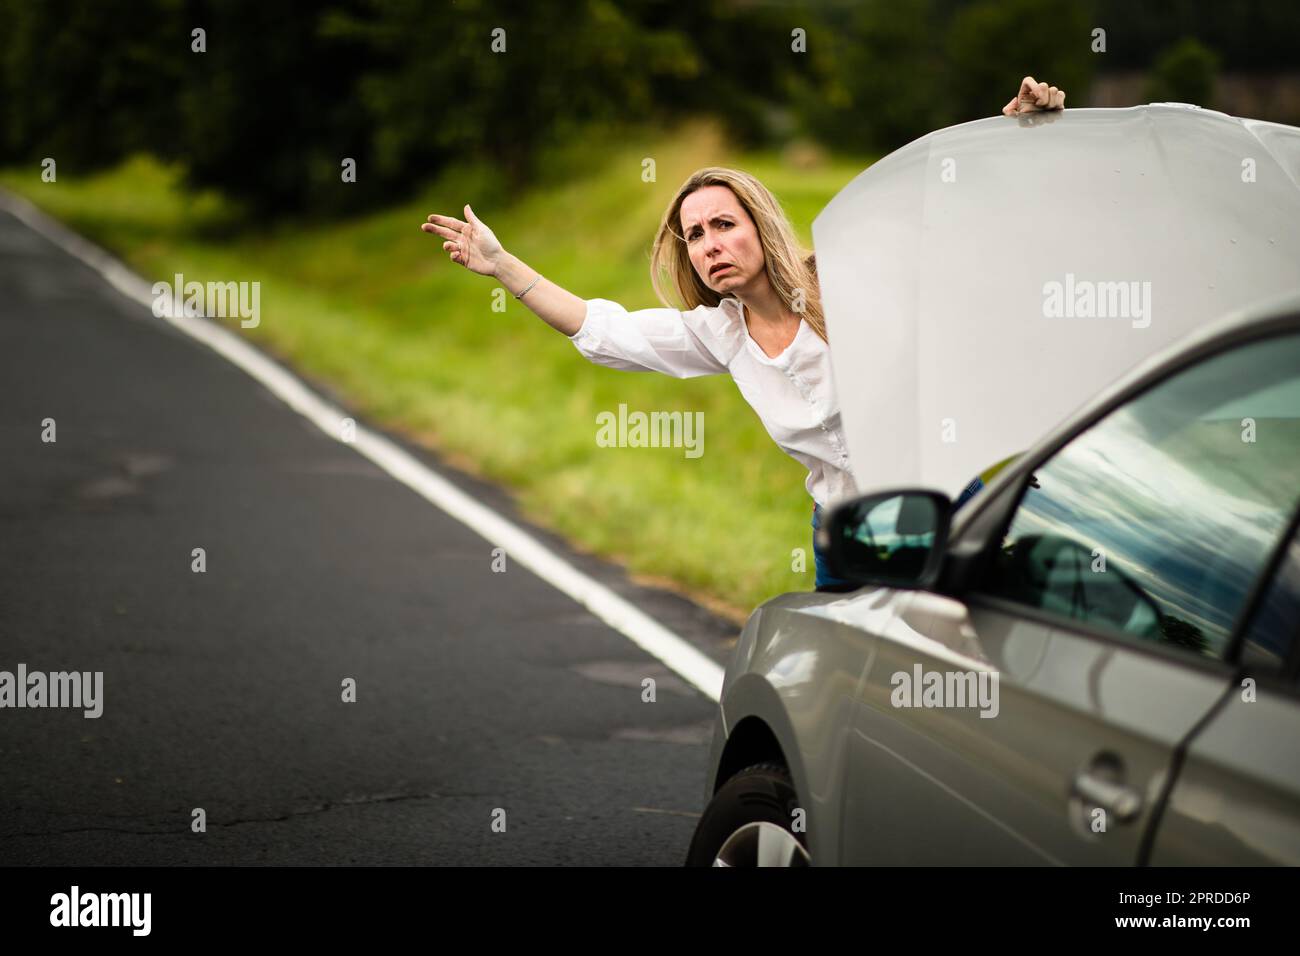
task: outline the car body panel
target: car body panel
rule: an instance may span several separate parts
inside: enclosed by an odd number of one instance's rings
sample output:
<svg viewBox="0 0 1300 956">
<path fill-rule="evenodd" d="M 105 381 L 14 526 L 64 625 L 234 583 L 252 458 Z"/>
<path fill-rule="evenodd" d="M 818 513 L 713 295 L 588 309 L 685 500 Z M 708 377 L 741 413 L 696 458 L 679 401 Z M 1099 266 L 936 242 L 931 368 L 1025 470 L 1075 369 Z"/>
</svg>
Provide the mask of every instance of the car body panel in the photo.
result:
<svg viewBox="0 0 1300 956">
<path fill-rule="evenodd" d="M 881 642 L 863 689 L 845 793 L 852 806 L 846 813 L 841 860 L 851 864 L 1025 864 L 1130 865 L 1138 862 L 1142 837 L 1152 820 L 1171 768 L 1174 750 L 1223 695 L 1231 674 L 1212 675 L 1201 669 L 1172 667 L 1148 654 L 1024 618 L 1015 613 L 916 591 L 910 613 L 918 628 L 913 640 Z M 985 669 L 998 674 L 995 719 L 984 719 L 977 708 L 900 708 L 891 705 L 892 675 L 918 667 L 932 671 Z M 1128 824 L 1096 817 L 1071 802 L 1073 781 L 1102 754 L 1122 755 L 1124 782 L 1142 796 L 1141 814 Z M 935 653 L 937 634 L 961 634 L 970 654 Z"/>
<path fill-rule="evenodd" d="M 1151 865 L 1300 865 L 1300 739 L 1295 731 L 1300 725 L 1300 703 L 1292 689 L 1261 689 L 1257 700 L 1246 701 L 1236 686 L 1207 725 L 1191 743 L 1154 840 Z"/>
<path fill-rule="evenodd" d="M 811 853 L 815 861 L 838 858 L 840 786 L 845 774 L 844 759 L 860 682 L 879 634 L 889 634 L 897 617 L 897 604 L 910 596 L 894 589 L 864 589 L 837 599 L 823 593 L 791 593 L 769 600 L 750 619 L 742 633 L 726 673 L 711 749 L 709 782 L 704 801 L 725 781 L 718 772 L 731 731 L 747 718 L 760 719 L 778 741 L 782 761 L 789 767 L 796 791 L 804 799 Z"/>
<path fill-rule="evenodd" d="M 930 486 L 953 496 L 990 464 L 1018 453 L 1130 368 L 1228 311 L 1296 289 L 1300 268 L 1300 130 L 1183 107 L 1150 105 L 1121 110 L 1073 110 L 1024 118 L 995 117 L 935 132 L 881 159 L 846 186 L 814 221 L 813 229 L 837 394 L 859 491 L 898 486 Z M 1047 316 L 1048 284 L 1082 293 L 1084 283 L 1149 283 L 1146 318 Z"/>
</svg>

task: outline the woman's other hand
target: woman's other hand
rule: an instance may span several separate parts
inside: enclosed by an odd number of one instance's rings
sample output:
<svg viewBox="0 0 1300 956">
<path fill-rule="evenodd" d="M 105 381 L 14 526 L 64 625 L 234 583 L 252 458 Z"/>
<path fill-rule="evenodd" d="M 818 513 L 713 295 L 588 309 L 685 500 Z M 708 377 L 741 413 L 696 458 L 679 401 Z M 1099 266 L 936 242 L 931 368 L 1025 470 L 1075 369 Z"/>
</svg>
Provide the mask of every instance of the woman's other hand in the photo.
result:
<svg viewBox="0 0 1300 956">
<path fill-rule="evenodd" d="M 1053 86 L 1037 81 L 1031 76 L 1024 76 L 1018 94 L 1009 101 L 1002 111 L 1004 115 L 1011 116 L 1043 110 L 1063 109 L 1065 92 Z"/>
<path fill-rule="evenodd" d="M 470 205 L 466 204 L 464 210 L 467 221 L 462 221 L 453 217 L 431 214 L 421 226 L 422 231 L 436 234 L 444 238 L 443 249 L 449 253 L 451 261 L 462 265 L 471 271 L 483 275 L 494 275 L 505 255 L 503 248 L 490 228 L 476 217 Z"/>
</svg>

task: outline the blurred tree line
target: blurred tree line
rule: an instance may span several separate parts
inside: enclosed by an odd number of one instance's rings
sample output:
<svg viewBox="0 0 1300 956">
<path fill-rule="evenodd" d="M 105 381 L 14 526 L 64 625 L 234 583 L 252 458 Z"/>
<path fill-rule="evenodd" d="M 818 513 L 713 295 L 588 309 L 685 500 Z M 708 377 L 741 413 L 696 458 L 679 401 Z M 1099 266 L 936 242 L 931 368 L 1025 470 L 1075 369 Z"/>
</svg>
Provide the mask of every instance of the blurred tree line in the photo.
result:
<svg viewBox="0 0 1300 956">
<path fill-rule="evenodd" d="M 937 127 L 997 113 L 1027 71 L 1069 90 L 1071 104 L 1081 105 L 1096 71 L 1161 67 L 1151 83 L 1166 99 L 1203 88 L 1218 68 L 1252 71 L 1292 69 L 1300 30 L 1300 4 L 1250 0 L 1180 1 L 1146 5 L 1119 0 L 907 0 L 803 0 L 787 3 L 752 0 L 528 0 L 324 0 L 0 0 L 0 163 L 57 158 L 61 171 L 90 172 L 141 150 L 183 163 L 192 186 L 216 188 L 262 214 L 334 215 L 407 192 L 454 158 L 484 158 L 503 166 L 516 186 L 532 177 L 539 148 L 579 136 L 586 125 L 668 121 L 701 112 L 720 117 L 737 143 L 750 147 L 804 134 L 837 149 L 885 152 Z M 338 189 L 344 157 L 357 161 L 357 188 Z M 1106 52 L 1093 52 L 1092 30 L 1106 30 Z M 203 29 L 204 52 L 195 52 L 194 29 Z"/>
</svg>

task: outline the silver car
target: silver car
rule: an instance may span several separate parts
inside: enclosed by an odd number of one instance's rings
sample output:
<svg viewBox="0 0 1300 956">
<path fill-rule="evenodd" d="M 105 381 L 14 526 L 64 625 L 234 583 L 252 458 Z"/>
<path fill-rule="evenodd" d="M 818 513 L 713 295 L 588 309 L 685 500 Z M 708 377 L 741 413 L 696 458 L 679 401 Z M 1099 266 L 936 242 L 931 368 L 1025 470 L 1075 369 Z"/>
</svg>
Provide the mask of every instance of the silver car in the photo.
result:
<svg viewBox="0 0 1300 956">
<path fill-rule="evenodd" d="M 919 242 L 883 266 L 899 321 L 935 322 L 916 291 L 927 283 L 944 283 L 939 300 L 958 322 L 977 321 L 960 311 L 1008 305 L 997 314 L 1003 360 L 964 376 L 966 422 L 991 406 L 1033 422 L 1053 407 L 1059 423 L 1038 440 L 1017 445 L 1024 421 L 975 430 L 955 462 L 934 449 L 925 426 L 910 445 L 897 427 L 882 441 L 876 421 L 889 407 L 858 408 L 860 379 L 891 376 L 908 422 L 930 392 L 914 365 L 901 374 L 873 363 L 869 323 L 848 308 L 862 250 L 830 229 L 815 232 L 838 388 L 860 483 L 886 445 L 896 457 L 881 468 L 899 483 L 840 504 L 819 532 L 836 573 L 852 583 L 834 592 L 786 593 L 761 605 L 747 622 L 725 675 L 709 761 L 705 808 L 688 854 L 688 864 L 745 865 L 1300 865 L 1300 131 L 1177 106 L 1080 111 L 1025 129 L 1012 120 L 988 120 L 932 135 L 905 149 L 926 151 L 921 168 L 951 147 L 953 156 L 999 154 L 1014 167 L 1019 147 L 1014 136 L 1043 156 L 1059 151 L 1060 167 L 1043 166 L 1050 186 L 1000 198 L 1011 208 L 978 234 L 952 208 L 979 205 L 976 189 L 952 201 L 919 193 L 914 222 L 884 201 L 858 211 L 879 250 L 898 246 L 889 230 L 908 230 Z M 1005 222 L 1021 223 L 1039 206 L 1047 231 L 1060 230 L 1052 203 L 1074 209 L 1080 248 L 1058 241 L 1030 281 L 1070 268 L 1077 254 L 1099 279 L 1126 270 L 1180 304 L 1177 320 L 1156 311 L 1127 336 L 1112 329 L 1101 359 L 1086 353 L 1088 329 L 1051 328 L 1084 344 L 1027 355 L 1017 346 L 1054 319 L 1020 307 L 1016 282 L 990 283 L 980 274 L 983 245 L 1009 242 Z M 1163 197 L 1117 209 L 1108 192 L 1120 172 L 1163 184 Z M 979 468 L 1013 454 L 1015 459 L 960 507 L 951 502 Z M 879 182 L 848 187 L 857 196 L 896 188 L 907 158 L 886 168 Z M 1140 332 L 1175 324 L 1194 313 L 1194 331 L 1164 330 L 1173 343 L 1140 338 Z M 1132 236 L 1166 232 L 1149 254 Z M 929 242 L 952 253 L 941 264 L 923 254 Z M 1239 179 L 1242 170 L 1267 171 L 1266 181 Z M 942 323 L 920 336 L 942 343 Z M 1206 246 L 1221 269 L 1207 276 Z"/>
</svg>

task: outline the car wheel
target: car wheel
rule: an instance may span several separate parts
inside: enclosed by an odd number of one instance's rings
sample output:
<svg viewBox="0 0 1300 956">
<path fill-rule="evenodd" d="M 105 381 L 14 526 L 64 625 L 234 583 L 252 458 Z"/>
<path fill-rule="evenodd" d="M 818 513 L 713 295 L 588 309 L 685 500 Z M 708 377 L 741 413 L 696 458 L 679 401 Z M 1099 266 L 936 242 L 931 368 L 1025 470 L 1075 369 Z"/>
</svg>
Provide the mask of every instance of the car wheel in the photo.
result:
<svg viewBox="0 0 1300 956">
<path fill-rule="evenodd" d="M 729 779 L 709 803 L 696 829 L 685 865 L 736 867 L 761 866 L 810 866 L 805 833 L 792 830 L 798 801 L 789 771 L 778 763 L 761 763 L 746 768 Z"/>
</svg>

